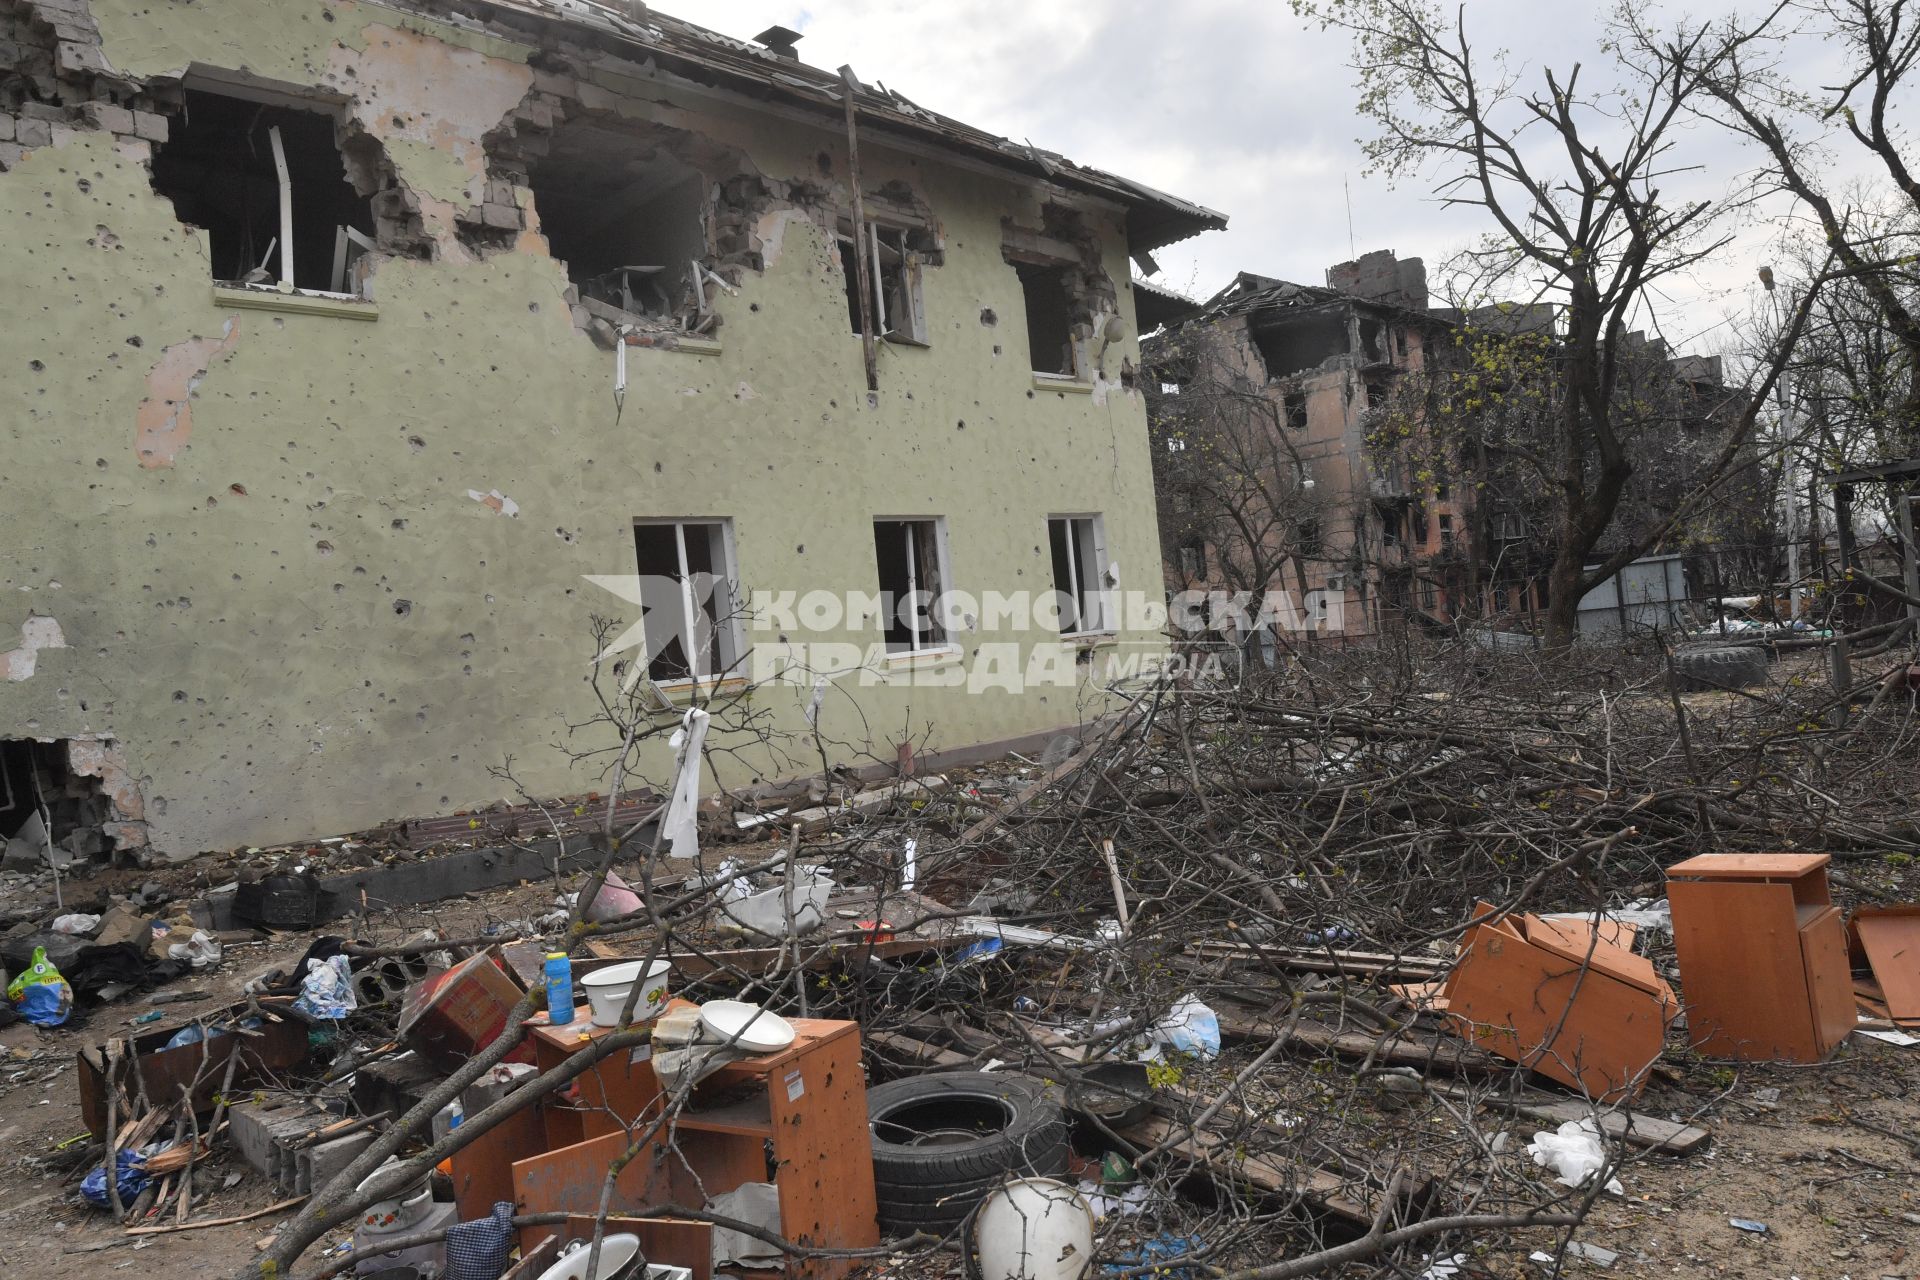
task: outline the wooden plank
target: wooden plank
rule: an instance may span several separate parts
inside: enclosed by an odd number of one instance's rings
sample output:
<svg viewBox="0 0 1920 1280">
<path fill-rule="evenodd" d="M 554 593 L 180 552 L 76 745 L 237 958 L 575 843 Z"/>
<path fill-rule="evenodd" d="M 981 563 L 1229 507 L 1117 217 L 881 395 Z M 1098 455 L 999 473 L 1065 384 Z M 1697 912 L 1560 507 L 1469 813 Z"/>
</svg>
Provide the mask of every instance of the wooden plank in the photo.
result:
<svg viewBox="0 0 1920 1280">
<path fill-rule="evenodd" d="M 1438 975 L 1449 962 L 1435 958 L 1344 950 L 1318 951 L 1262 945 L 1207 941 L 1187 945 L 1187 953 L 1205 958 L 1225 958 L 1250 963 L 1270 962 L 1290 971 L 1340 974 L 1359 977 L 1372 977 L 1383 973 L 1412 980 L 1423 980 Z"/>
<path fill-rule="evenodd" d="M 1512 1069 L 1511 1063 L 1452 1038 L 1422 1037 L 1399 1033 L 1386 1038 L 1355 1032 L 1338 1032 L 1322 1026 L 1302 1022 L 1293 1032 L 1293 1044 L 1299 1048 L 1333 1052 L 1342 1056 L 1363 1058 L 1371 1054 L 1376 1062 L 1427 1069 L 1434 1068 L 1458 1072 L 1498 1073 Z M 1217 997 L 1213 1000 L 1223 1037 L 1272 1040 L 1279 1032 L 1282 1024 L 1265 1016 Z"/>
<path fill-rule="evenodd" d="M 560 1238 L 556 1235 L 548 1235 L 531 1247 L 522 1247 L 520 1260 L 514 1264 L 501 1276 L 499 1280 L 535 1280 L 559 1258 Z"/>
<path fill-rule="evenodd" d="M 866 1043 L 873 1047 L 924 1065 L 940 1069 L 967 1069 L 973 1065 L 974 1059 L 966 1055 L 942 1048 L 900 1033 L 888 1032 L 868 1032 L 865 1036 Z"/>
<path fill-rule="evenodd" d="M 1552 1125 L 1593 1118 L 1604 1135 L 1634 1147 L 1662 1154 L 1689 1155 L 1712 1140 L 1712 1131 L 1700 1126 L 1673 1122 L 1621 1108 L 1594 1110 L 1578 1099 L 1557 1099 L 1535 1093 L 1518 1097 L 1473 1090 L 1466 1086 L 1447 1082 L 1427 1081 L 1427 1087 L 1452 1098 L 1476 1102 L 1488 1107 Z"/>
<path fill-rule="evenodd" d="M 1319 1209 L 1365 1227 L 1372 1223 L 1372 1210 L 1348 1196 L 1348 1184 L 1336 1176 L 1314 1167 L 1296 1164 L 1279 1157 L 1243 1151 L 1220 1136 L 1200 1130 L 1169 1144 L 1165 1153 L 1204 1166 L 1223 1177 L 1244 1182 L 1268 1192 L 1287 1195 L 1298 1194 Z M 1157 1114 L 1114 1132 L 1143 1148 L 1154 1147 L 1183 1131 L 1186 1127 Z"/>
</svg>

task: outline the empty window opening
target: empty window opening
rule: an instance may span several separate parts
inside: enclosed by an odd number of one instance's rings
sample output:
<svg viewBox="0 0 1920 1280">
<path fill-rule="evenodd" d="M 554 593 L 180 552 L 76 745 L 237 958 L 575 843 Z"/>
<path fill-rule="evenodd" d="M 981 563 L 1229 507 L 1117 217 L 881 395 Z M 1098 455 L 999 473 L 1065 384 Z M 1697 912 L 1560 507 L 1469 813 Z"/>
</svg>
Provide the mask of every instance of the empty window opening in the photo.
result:
<svg viewBox="0 0 1920 1280">
<path fill-rule="evenodd" d="M 1360 353 L 1366 363 L 1382 363 L 1386 358 L 1382 338 L 1383 326 L 1379 320 L 1361 317 L 1358 322 Z"/>
<path fill-rule="evenodd" d="M 1302 391 L 1285 394 L 1283 401 L 1285 425 L 1294 430 L 1305 430 L 1308 424 L 1308 414 L 1307 397 Z"/>
<path fill-rule="evenodd" d="M 1309 557 L 1319 556 L 1323 546 L 1321 525 L 1319 520 L 1310 518 L 1298 521 L 1296 525 L 1296 537 L 1298 550 L 1301 555 Z"/>
<path fill-rule="evenodd" d="M 1073 335 L 1074 305 L 1068 289 L 1067 268 L 1060 266 L 1041 266 L 1022 262 L 1013 264 L 1022 286 L 1030 351 L 1031 368 L 1035 373 L 1078 378 L 1080 371 L 1079 344 Z"/>
<path fill-rule="evenodd" d="M 875 520 L 874 537 L 887 653 L 915 653 L 946 646 L 947 636 L 938 614 L 937 604 L 944 590 L 946 553 L 945 522 L 943 518 Z"/>
<path fill-rule="evenodd" d="M 1203 543 L 1187 543 L 1178 547 L 1181 573 L 1183 577 L 1190 580 L 1204 579 L 1206 572 L 1206 551 Z"/>
<path fill-rule="evenodd" d="M 1109 565 L 1102 518 L 1098 515 L 1049 518 L 1049 535 L 1054 585 L 1061 612 L 1060 628 L 1063 636 L 1110 631 L 1115 627 L 1107 592 Z"/>
<path fill-rule="evenodd" d="M 640 579 L 647 674 L 656 684 L 724 678 L 737 666 L 743 651 L 736 600 L 738 596 L 729 527 L 725 521 L 635 521 L 635 538 Z"/>
<path fill-rule="evenodd" d="M 923 297 L 923 270 L 934 247 L 931 234 L 922 228 L 882 227 L 869 220 L 864 226 L 873 312 L 877 334 L 892 341 L 927 343 L 928 334 Z M 836 237 L 844 280 L 851 333 L 862 334 L 858 270 L 853 258 L 854 240 L 851 219 L 843 219 L 837 224 Z"/>
<path fill-rule="evenodd" d="M 1443 548 L 1451 548 L 1454 542 L 1454 516 L 1443 513 L 1438 516 L 1438 525 L 1440 542 Z"/>
<path fill-rule="evenodd" d="M 1375 510 L 1381 526 L 1383 547 L 1390 549 L 1398 547 L 1402 541 L 1404 533 L 1404 513 L 1398 504 L 1388 503 L 1376 503 Z"/>
<path fill-rule="evenodd" d="M 624 323 L 635 317 L 679 318 L 685 327 L 697 327 L 706 314 L 701 277 L 709 251 L 706 181 L 698 170 L 637 135 L 572 121 L 553 132 L 547 153 L 532 166 L 529 178 L 539 223 L 553 257 L 563 262 L 569 280 L 577 287 L 583 306 L 611 323 Z"/>
<path fill-rule="evenodd" d="M 158 145 L 151 167 L 154 190 L 172 201 L 179 220 L 208 231 L 214 280 L 253 285 L 280 283 L 310 291 L 358 293 L 352 262 L 373 245 L 374 219 L 369 195 L 360 194 L 350 180 L 332 109 L 279 105 L 189 87 L 181 113 L 170 122 L 168 142 Z M 360 137 L 350 145 L 378 151 L 371 139 Z"/>
<path fill-rule="evenodd" d="M 1343 312 L 1333 309 L 1296 315 L 1250 330 L 1250 337 L 1265 366 L 1269 379 L 1317 368 L 1329 361 L 1348 354 L 1350 342 Z"/>
<path fill-rule="evenodd" d="M 115 816 L 98 778 L 76 774 L 70 769 L 67 741 L 0 740 L 0 850 L 7 870 L 46 868 L 49 842 L 58 865 L 110 858 L 112 845 L 102 826 Z"/>
</svg>

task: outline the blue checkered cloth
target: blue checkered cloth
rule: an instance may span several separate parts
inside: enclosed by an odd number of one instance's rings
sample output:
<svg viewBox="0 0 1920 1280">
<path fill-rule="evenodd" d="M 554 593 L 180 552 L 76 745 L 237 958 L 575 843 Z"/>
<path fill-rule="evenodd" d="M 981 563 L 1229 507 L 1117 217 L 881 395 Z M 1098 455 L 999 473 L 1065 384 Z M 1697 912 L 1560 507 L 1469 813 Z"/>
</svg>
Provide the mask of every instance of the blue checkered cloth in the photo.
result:
<svg viewBox="0 0 1920 1280">
<path fill-rule="evenodd" d="M 498 1280 L 505 1270 L 515 1233 L 511 1221 L 514 1205 L 510 1202 L 496 1202 L 489 1217 L 459 1224 L 449 1229 L 446 1239 L 447 1268 L 444 1280 Z"/>
</svg>

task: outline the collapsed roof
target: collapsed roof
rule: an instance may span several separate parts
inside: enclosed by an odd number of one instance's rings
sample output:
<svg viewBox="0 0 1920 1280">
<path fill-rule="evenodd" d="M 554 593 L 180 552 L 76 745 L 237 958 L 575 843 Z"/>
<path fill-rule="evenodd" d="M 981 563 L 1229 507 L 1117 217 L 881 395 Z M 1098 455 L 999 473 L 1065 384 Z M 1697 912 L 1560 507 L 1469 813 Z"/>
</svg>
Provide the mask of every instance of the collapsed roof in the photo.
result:
<svg viewBox="0 0 1920 1280">
<path fill-rule="evenodd" d="M 771 104 L 844 119 L 844 86 L 838 74 L 804 64 L 792 55 L 791 41 L 768 48 L 653 11 L 634 0 L 609 5 L 587 0 L 466 0 L 465 5 L 509 21 L 516 16 L 593 34 L 661 70 L 698 83 L 739 92 Z M 1112 200 L 1126 208 L 1129 251 L 1138 254 L 1227 226 L 1225 215 L 1117 175 L 1075 163 L 1061 155 L 998 136 L 922 107 L 878 82 L 855 89 L 856 120 L 870 134 L 931 143 L 951 151 L 980 158 L 999 168 Z"/>
</svg>

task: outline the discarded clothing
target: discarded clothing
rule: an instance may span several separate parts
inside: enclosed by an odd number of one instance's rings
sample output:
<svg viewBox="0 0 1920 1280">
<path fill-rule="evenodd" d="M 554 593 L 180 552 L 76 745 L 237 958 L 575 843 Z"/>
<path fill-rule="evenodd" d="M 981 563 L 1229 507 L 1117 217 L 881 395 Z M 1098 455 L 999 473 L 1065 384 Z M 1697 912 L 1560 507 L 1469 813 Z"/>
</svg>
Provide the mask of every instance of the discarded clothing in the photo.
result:
<svg viewBox="0 0 1920 1280">
<path fill-rule="evenodd" d="M 511 1222 L 514 1206 L 511 1202 L 495 1202 L 489 1217 L 457 1224 L 449 1229 L 446 1238 L 446 1280 L 497 1280 L 504 1271 L 514 1242 L 515 1230 Z"/>
</svg>

